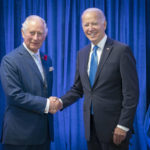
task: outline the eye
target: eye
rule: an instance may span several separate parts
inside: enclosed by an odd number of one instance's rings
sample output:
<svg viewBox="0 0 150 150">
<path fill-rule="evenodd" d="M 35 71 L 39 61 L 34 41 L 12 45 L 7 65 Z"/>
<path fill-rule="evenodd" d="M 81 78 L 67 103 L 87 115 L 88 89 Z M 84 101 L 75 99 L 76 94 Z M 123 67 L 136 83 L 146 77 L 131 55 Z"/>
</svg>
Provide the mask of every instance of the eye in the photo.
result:
<svg viewBox="0 0 150 150">
<path fill-rule="evenodd" d="M 30 32 L 31 35 L 35 35 L 35 32 Z"/>
<path fill-rule="evenodd" d="M 38 37 L 39 36 L 42 36 L 44 34 L 40 32 L 37 32 Z"/>
<path fill-rule="evenodd" d="M 95 22 L 96 23 L 92 23 L 93 26 L 97 26 L 99 24 Z"/>
<path fill-rule="evenodd" d="M 84 27 L 88 27 L 90 25 L 88 24 L 84 24 Z"/>
</svg>

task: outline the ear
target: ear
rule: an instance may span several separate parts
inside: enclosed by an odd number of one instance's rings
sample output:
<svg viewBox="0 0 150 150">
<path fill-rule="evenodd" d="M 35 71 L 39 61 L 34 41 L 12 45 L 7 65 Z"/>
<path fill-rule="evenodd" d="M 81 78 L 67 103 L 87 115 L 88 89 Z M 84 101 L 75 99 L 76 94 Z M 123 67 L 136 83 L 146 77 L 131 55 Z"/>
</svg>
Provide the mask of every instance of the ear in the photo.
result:
<svg viewBox="0 0 150 150">
<path fill-rule="evenodd" d="M 106 31 L 107 24 L 106 20 L 105 22 L 104 20 L 104 28 Z"/>
<path fill-rule="evenodd" d="M 25 35 L 25 34 L 23 30 L 21 29 L 22 36 L 24 39 Z"/>
</svg>

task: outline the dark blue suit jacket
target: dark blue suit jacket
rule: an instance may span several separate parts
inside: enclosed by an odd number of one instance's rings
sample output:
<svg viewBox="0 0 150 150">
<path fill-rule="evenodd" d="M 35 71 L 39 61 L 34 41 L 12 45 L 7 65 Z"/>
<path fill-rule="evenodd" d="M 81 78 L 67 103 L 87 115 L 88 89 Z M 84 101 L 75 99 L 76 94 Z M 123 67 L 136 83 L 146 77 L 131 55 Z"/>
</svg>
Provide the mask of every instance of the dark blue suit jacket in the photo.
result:
<svg viewBox="0 0 150 150">
<path fill-rule="evenodd" d="M 50 59 L 46 60 L 43 59 L 43 55 L 41 53 L 41 59 L 45 75 L 46 80 L 44 83 L 40 73 L 37 66 L 32 57 L 24 47 L 22 44 L 21 46 L 16 49 L 4 57 L 1 64 L 0 72 L 2 85 L 6 96 L 6 107 L 3 124 L 2 135 L 2 143 L 8 144 L 19 145 L 32 145 L 43 144 L 46 140 L 53 139 L 53 119 L 52 115 L 45 114 L 44 112 L 46 105 L 47 97 L 51 96 L 52 86 L 53 73 L 49 71 L 49 67 L 52 67 L 52 63 Z"/>
<path fill-rule="evenodd" d="M 138 79 L 136 69 L 136 65 L 135 60 L 133 56 L 129 47 L 121 43 L 108 38 L 105 45 L 97 71 L 93 87 L 90 86 L 89 78 L 87 72 L 88 63 L 90 50 L 91 49 L 91 45 L 86 46 L 86 47 L 79 51 L 77 58 L 76 72 L 74 84 L 70 91 L 69 91 L 61 98 L 63 102 L 64 108 L 70 105 L 76 101 L 80 97 L 84 96 L 84 107 L 83 105 L 84 116 L 85 136 L 88 141 L 90 138 L 90 122 L 91 100 L 93 107 L 94 114 L 94 118 L 96 129 L 97 135 L 100 141 L 107 142 L 112 142 L 114 128 L 119 124 L 128 128 L 131 130 L 138 101 L 139 92 Z"/>
</svg>

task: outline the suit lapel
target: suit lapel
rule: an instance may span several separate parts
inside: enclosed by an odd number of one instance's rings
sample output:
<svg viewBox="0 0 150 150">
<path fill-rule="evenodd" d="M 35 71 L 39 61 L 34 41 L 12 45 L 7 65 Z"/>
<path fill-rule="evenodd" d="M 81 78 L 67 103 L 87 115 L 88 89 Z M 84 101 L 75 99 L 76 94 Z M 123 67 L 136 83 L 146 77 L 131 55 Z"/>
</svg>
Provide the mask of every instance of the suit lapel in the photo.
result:
<svg viewBox="0 0 150 150">
<path fill-rule="evenodd" d="M 25 49 L 23 45 L 22 44 L 20 54 L 24 56 L 22 58 L 25 60 L 23 61 L 29 65 L 26 66 L 30 66 L 32 69 L 34 73 L 35 71 L 35 73 L 38 77 L 40 80 L 41 81 L 43 82 L 42 76 L 39 70 L 37 65 L 36 64 L 34 60 L 27 50 Z"/>
<path fill-rule="evenodd" d="M 100 61 L 98 66 L 96 74 L 94 83 L 93 88 L 94 86 L 95 85 L 98 78 L 102 70 L 105 63 L 111 52 L 112 48 L 112 40 L 108 38 L 104 47 Z"/>
<path fill-rule="evenodd" d="M 47 84 L 48 83 L 47 74 L 48 69 L 47 66 L 47 60 L 44 60 L 44 56 L 41 52 L 40 54 L 41 58 L 41 61 L 43 69 L 45 80 L 44 82 Z"/>
<path fill-rule="evenodd" d="M 88 71 L 87 73 L 88 69 L 89 55 L 90 54 L 91 44 L 89 44 L 86 49 L 88 50 L 86 51 L 83 59 L 83 61 L 85 57 L 85 59 L 84 63 L 85 61 L 84 66 L 85 79 L 85 83 L 87 83 L 89 88 L 91 88 L 90 81 L 89 80 Z"/>
</svg>

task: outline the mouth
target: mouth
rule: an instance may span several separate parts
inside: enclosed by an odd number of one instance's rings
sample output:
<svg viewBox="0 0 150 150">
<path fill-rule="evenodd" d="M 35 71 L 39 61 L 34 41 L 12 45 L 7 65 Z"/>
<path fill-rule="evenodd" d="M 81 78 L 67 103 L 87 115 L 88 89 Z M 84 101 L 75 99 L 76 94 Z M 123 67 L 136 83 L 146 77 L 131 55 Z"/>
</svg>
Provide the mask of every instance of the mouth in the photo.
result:
<svg viewBox="0 0 150 150">
<path fill-rule="evenodd" d="M 92 38 L 94 38 L 95 37 L 97 33 L 91 32 L 93 33 L 89 33 L 88 36 Z"/>
<path fill-rule="evenodd" d="M 35 46 L 40 44 L 38 43 L 30 43 Z"/>
</svg>

